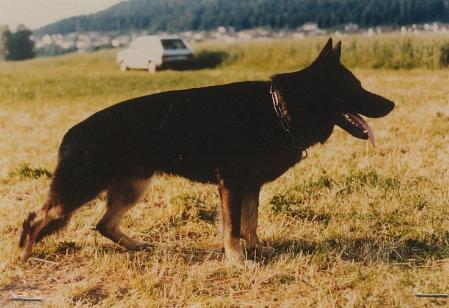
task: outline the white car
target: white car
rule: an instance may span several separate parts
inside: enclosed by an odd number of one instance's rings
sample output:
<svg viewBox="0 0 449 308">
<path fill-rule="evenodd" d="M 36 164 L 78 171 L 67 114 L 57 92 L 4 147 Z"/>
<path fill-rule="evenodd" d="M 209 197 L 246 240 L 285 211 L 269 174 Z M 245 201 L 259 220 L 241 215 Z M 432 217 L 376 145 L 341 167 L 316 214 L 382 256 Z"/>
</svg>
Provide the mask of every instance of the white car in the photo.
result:
<svg viewBox="0 0 449 308">
<path fill-rule="evenodd" d="M 151 36 L 144 36 L 138 37 L 131 42 L 130 47 L 118 53 L 116 59 L 120 65 L 120 69 L 123 71 L 130 69 L 146 69 L 153 74 L 157 69 L 163 65 L 177 62 L 181 62 L 191 60 L 193 57 L 193 53 L 191 48 L 183 39 L 178 36 L 173 35 L 169 36 L 159 36 L 153 35 Z"/>
</svg>

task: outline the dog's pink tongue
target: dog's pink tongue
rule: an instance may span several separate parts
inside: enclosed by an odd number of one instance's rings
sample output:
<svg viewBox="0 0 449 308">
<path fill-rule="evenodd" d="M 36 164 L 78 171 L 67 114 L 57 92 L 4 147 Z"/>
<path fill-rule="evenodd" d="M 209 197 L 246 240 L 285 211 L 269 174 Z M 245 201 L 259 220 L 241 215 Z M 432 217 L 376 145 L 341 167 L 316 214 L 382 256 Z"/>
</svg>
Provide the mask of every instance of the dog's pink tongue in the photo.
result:
<svg viewBox="0 0 449 308">
<path fill-rule="evenodd" d="M 375 140 L 373 132 L 369 125 L 365 122 L 363 118 L 356 114 L 351 114 L 352 118 L 362 127 L 367 131 L 368 137 L 372 145 L 375 147 Z"/>
</svg>

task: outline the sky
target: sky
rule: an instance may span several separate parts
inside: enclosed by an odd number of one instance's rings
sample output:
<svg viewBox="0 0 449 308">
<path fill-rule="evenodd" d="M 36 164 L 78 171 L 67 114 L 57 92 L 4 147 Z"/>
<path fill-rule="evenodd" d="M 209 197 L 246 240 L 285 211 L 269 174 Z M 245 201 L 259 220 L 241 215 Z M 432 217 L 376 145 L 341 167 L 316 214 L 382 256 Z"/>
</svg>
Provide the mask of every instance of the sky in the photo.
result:
<svg viewBox="0 0 449 308">
<path fill-rule="evenodd" d="M 22 23 L 30 29 L 35 29 L 59 20 L 65 18 L 85 14 L 94 13 L 107 8 L 123 0 L 0 0 L 0 25 L 8 24 L 12 30 L 19 24 Z"/>
</svg>

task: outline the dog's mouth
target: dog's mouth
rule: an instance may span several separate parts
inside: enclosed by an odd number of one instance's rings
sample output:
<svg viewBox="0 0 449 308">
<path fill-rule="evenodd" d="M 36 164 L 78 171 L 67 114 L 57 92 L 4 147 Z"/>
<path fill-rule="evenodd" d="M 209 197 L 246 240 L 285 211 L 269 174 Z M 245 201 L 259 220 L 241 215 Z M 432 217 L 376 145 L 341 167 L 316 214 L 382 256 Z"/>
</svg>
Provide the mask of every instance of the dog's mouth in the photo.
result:
<svg viewBox="0 0 449 308">
<path fill-rule="evenodd" d="M 375 146 L 375 141 L 373 132 L 369 125 L 365 121 L 362 117 L 357 114 L 345 113 L 336 116 L 336 125 L 337 125 L 349 133 L 353 136 L 357 138 L 364 139 L 369 139 L 373 146 Z"/>
</svg>

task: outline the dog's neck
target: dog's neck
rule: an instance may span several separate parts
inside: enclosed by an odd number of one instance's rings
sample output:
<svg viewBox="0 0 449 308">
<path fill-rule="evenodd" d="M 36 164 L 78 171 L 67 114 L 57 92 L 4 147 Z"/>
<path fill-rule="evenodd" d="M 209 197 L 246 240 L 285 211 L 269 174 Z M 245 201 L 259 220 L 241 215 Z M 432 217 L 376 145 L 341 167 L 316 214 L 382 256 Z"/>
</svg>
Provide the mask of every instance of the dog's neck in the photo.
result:
<svg viewBox="0 0 449 308">
<path fill-rule="evenodd" d="M 270 86 L 270 92 L 272 100 L 273 108 L 277 116 L 282 127 L 289 136 L 291 140 L 291 145 L 298 150 L 305 153 L 307 156 L 306 148 L 298 144 L 296 140 L 295 136 L 292 130 L 292 120 L 290 114 L 288 110 L 288 106 L 283 97 L 280 91 L 273 82 Z"/>
<path fill-rule="evenodd" d="M 278 118 L 283 128 L 287 133 L 293 137 L 291 130 L 291 118 L 288 111 L 287 106 L 280 92 L 275 86 L 274 84 L 271 84 L 270 88 L 270 92 L 272 99 L 273 107 Z"/>
</svg>

